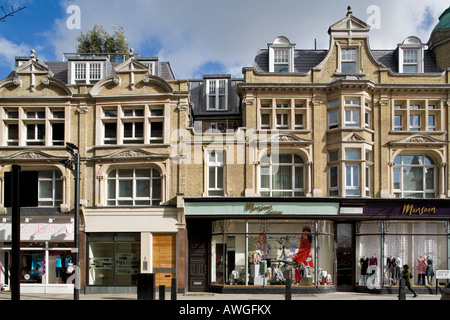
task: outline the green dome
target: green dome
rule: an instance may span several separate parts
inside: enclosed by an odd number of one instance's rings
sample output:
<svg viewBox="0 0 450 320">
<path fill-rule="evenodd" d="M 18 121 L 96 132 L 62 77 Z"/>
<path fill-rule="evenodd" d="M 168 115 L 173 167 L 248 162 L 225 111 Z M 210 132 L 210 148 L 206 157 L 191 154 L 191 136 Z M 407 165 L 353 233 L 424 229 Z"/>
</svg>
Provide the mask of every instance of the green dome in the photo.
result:
<svg viewBox="0 0 450 320">
<path fill-rule="evenodd" d="M 439 22 L 435 27 L 433 30 L 433 32 L 439 29 L 450 29 L 450 7 L 443 12 L 439 18 Z"/>
</svg>

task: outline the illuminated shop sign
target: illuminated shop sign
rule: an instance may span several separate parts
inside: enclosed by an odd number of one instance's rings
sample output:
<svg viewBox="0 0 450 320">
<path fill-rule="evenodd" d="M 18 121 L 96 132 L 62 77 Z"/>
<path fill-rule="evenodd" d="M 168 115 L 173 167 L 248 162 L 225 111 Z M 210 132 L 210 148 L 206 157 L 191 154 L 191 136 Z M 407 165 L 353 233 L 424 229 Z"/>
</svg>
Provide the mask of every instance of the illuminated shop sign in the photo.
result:
<svg viewBox="0 0 450 320">
<path fill-rule="evenodd" d="M 367 201 L 364 210 L 364 215 L 377 215 L 394 216 L 417 217 L 449 216 L 450 216 L 450 201 L 441 201 L 437 200 L 435 201 L 413 201 L 403 202 L 377 201 L 375 202 Z"/>
</svg>

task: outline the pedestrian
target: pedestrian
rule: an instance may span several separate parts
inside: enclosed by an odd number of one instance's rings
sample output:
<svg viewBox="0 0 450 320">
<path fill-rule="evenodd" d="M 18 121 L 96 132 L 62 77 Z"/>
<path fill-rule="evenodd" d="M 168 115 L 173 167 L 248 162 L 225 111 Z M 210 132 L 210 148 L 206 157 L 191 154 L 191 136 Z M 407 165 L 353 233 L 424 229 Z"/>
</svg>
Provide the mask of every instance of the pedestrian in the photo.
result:
<svg viewBox="0 0 450 320">
<path fill-rule="evenodd" d="M 405 284 L 410 291 L 414 294 L 414 298 L 418 296 L 412 288 L 411 273 L 407 264 L 406 264 L 404 265 L 403 266 L 403 277 L 405 280 Z"/>
</svg>

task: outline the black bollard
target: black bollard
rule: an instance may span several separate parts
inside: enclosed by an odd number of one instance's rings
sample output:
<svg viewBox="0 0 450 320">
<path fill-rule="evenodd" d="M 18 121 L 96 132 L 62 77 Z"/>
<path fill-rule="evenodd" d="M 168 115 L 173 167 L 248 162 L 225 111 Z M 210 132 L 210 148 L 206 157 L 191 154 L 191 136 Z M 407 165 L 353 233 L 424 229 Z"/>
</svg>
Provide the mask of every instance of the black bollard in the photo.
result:
<svg viewBox="0 0 450 320">
<path fill-rule="evenodd" d="M 400 279 L 399 285 L 399 289 L 398 300 L 406 300 L 405 282 L 405 279 Z"/>
<path fill-rule="evenodd" d="M 138 300 L 155 300 L 155 274 L 139 274 L 138 277 L 137 296 Z"/>
<path fill-rule="evenodd" d="M 171 281 L 171 300 L 177 300 L 177 285 L 176 278 L 172 278 Z"/>
<path fill-rule="evenodd" d="M 160 285 L 159 288 L 159 300 L 165 300 L 165 285 Z"/>
<path fill-rule="evenodd" d="M 286 279 L 286 283 L 285 296 L 285 300 L 291 300 L 292 296 L 291 291 L 291 279 L 287 278 Z"/>
</svg>

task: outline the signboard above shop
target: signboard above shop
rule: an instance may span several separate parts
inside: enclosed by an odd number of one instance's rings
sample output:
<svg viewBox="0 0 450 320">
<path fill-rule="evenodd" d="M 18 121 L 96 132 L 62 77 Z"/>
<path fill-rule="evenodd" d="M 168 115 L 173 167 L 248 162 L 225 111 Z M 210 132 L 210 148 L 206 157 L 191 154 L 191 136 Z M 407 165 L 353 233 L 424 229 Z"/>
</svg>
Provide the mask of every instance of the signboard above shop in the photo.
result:
<svg viewBox="0 0 450 320">
<path fill-rule="evenodd" d="M 253 216 L 264 216 L 268 215 L 273 216 L 300 215 L 337 215 L 339 211 L 339 203 L 329 202 L 272 202 L 238 201 L 234 202 L 230 201 L 198 201 L 191 202 L 185 200 L 185 216 L 220 216 L 224 215 Z"/>
<path fill-rule="evenodd" d="M 379 199 L 382 201 L 374 200 L 367 200 L 365 204 L 364 211 L 364 215 L 382 216 L 409 217 L 413 218 L 418 217 L 441 217 L 446 216 L 450 217 L 450 200 L 430 199 Z"/>
</svg>

